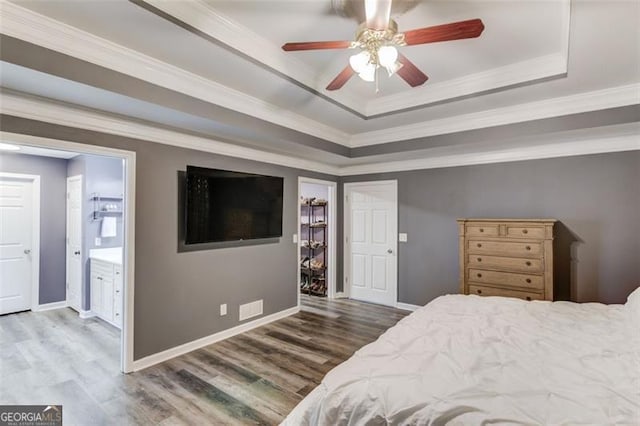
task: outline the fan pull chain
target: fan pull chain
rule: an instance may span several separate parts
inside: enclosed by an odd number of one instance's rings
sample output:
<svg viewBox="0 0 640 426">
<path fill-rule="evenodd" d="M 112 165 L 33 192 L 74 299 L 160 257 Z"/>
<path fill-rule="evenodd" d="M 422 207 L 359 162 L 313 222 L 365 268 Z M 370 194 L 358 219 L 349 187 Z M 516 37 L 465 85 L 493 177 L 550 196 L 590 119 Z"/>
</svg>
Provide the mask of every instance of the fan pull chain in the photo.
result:
<svg viewBox="0 0 640 426">
<path fill-rule="evenodd" d="M 379 70 L 379 66 L 376 66 L 375 72 L 374 75 L 375 89 L 375 93 L 378 94 L 379 92 L 379 74 L 378 76 Z"/>
</svg>

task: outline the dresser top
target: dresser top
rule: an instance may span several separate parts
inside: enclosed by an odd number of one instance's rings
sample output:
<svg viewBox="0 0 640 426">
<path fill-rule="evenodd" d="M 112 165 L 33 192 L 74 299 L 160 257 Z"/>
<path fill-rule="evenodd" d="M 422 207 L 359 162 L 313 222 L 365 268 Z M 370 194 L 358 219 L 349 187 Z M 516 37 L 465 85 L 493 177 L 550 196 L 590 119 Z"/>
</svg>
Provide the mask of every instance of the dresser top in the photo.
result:
<svg viewBox="0 0 640 426">
<path fill-rule="evenodd" d="M 520 222 L 518 223 L 535 222 L 553 223 L 557 222 L 557 219 L 552 219 L 548 218 L 544 219 L 520 218 L 460 218 L 456 220 L 459 222 Z"/>
</svg>

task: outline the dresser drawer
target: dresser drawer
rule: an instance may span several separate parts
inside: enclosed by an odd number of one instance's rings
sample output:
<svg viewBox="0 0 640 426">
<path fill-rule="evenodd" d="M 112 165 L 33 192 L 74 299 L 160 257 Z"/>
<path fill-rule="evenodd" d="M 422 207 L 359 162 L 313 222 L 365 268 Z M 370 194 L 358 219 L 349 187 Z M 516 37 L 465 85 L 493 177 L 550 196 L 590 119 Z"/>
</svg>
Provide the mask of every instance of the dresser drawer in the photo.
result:
<svg viewBox="0 0 640 426">
<path fill-rule="evenodd" d="M 468 243 L 468 252 L 476 254 L 494 254 L 512 256 L 535 257 L 541 257 L 543 251 L 541 242 L 511 242 L 471 240 Z"/>
<path fill-rule="evenodd" d="M 543 263 L 541 259 L 536 259 L 505 257 L 470 254 L 468 257 L 468 263 L 471 268 L 491 268 L 519 272 L 541 272 L 543 269 Z"/>
<path fill-rule="evenodd" d="M 467 224 L 466 227 L 466 234 L 469 236 L 499 236 L 499 228 L 497 224 Z"/>
<path fill-rule="evenodd" d="M 507 237 L 516 238 L 524 238 L 545 239 L 545 231 L 544 227 L 540 227 L 521 225 L 507 225 L 506 229 L 506 233 Z"/>
<path fill-rule="evenodd" d="M 522 291 L 506 289 L 502 288 L 485 286 L 475 285 L 469 285 L 469 294 L 484 296 L 494 296 L 511 297 L 518 298 L 526 300 L 544 300 L 544 297 L 542 293 L 527 291 Z"/>
<path fill-rule="evenodd" d="M 511 287 L 520 287 L 524 289 L 531 289 L 544 290 L 544 280 L 542 276 L 538 275 L 521 274 L 515 273 L 495 271 L 475 269 L 470 269 L 468 275 L 469 282 L 493 284 L 510 286 Z"/>
</svg>

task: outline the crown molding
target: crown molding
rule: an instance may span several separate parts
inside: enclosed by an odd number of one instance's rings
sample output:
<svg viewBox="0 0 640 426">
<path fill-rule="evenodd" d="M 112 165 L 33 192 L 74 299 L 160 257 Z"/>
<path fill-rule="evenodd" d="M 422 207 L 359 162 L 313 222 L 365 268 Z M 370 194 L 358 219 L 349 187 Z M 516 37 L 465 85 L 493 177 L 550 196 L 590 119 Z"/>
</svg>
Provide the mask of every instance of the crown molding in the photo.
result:
<svg viewBox="0 0 640 426">
<path fill-rule="evenodd" d="M 636 131 L 635 134 L 575 140 L 552 143 L 548 140 L 543 144 L 506 148 L 488 148 L 482 151 L 460 153 L 401 161 L 347 166 L 340 169 L 340 176 L 347 176 L 396 172 L 487 164 L 554 158 L 606 153 L 640 150 L 640 131 Z"/>
<path fill-rule="evenodd" d="M 291 111 L 284 110 L 264 101 L 156 59 L 71 26 L 34 12 L 10 2 L 2 1 L 0 5 L 0 20 L 2 24 L 2 33 L 82 60 L 96 64 L 204 101 L 256 117 L 269 122 L 340 144 L 346 145 L 349 135 L 337 129 Z"/>
<path fill-rule="evenodd" d="M 426 151 L 422 154 L 431 156 L 400 161 L 376 162 L 342 166 L 337 166 L 280 154 L 272 153 L 160 128 L 58 103 L 11 93 L 0 92 L 0 113 L 54 124 L 132 138 L 227 156 L 339 176 L 346 176 L 475 165 L 614 152 L 640 150 L 640 124 L 626 125 L 600 131 L 591 130 L 574 133 L 544 136 L 544 143 L 532 143 L 515 147 L 495 146 L 478 146 L 456 147 L 457 153 L 438 148 Z"/>
<path fill-rule="evenodd" d="M 103 114 L 98 112 L 73 107 L 53 102 L 18 95 L 12 93 L 0 92 L 0 112 L 4 114 L 64 126 L 148 141 L 227 156 L 283 166 L 292 168 L 308 170 L 337 176 L 340 168 L 328 164 L 236 145 L 211 139 L 160 128 Z"/>
<path fill-rule="evenodd" d="M 163 12 L 189 27 L 193 28 L 211 38 L 232 48 L 306 87 L 310 91 L 332 100 L 343 106 L 348 110 L 356 111 L 366 118 L 395 113 L 436 103 L 540 80 L 565 75 L 568 68 L 568 56 L 571 1 L 567 0 L 559 0 L 562 14 L 561 20 L 560 51 L 552 54 L 469 75 L 452 80 L 428 84 L 428 90 L 413 89 L 409 97 L 406 92 L 378 97 L 365 103 L 348 95 L 346 91 L 328 92 L 318 82 L 327 82 L 335 76 L 327 72 L 320 75 L 290 54 L 284 52 L 270 41 L 230 18 L 202 0 L 195 0 L 188 2 L 169 2 L 162 0 L 136 0 Z"/>
<path fill-rule="evenodd" d="M 617 107 L 640 104 L 640 83 L 633 84 L 528 103 L 439 119 L 352 135 L 348 144 L 352 147 L 360 147 L 413 139 L 510 124 Z"/>
</svg>

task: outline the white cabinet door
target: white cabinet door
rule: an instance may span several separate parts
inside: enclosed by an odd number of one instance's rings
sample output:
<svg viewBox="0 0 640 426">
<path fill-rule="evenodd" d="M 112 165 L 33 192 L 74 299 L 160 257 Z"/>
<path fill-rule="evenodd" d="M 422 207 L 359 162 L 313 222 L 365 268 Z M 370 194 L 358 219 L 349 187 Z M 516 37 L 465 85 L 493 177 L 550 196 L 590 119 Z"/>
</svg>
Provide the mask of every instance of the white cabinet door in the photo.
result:
<svg viewBox="0 0 640 426">
<path fill-rule="evenodd" d="M 113 281 L 105 279 L 102 282 L 102 298 L 103 302 L 102 309 L 102 316 L 108 321 L 113 322 L 114 313 L 114 309 L 113 296 L 114 290 Z"/>
<path fill-rule="evenodd" d="M 98 315 L 102 315 L 102 277 L 92 272 L 90 280 L 90 300 L 91 304 L 90 309 L 94 314 Z"/>
</svg>

